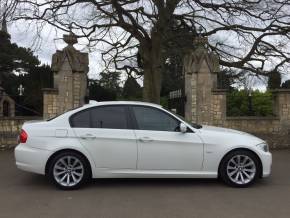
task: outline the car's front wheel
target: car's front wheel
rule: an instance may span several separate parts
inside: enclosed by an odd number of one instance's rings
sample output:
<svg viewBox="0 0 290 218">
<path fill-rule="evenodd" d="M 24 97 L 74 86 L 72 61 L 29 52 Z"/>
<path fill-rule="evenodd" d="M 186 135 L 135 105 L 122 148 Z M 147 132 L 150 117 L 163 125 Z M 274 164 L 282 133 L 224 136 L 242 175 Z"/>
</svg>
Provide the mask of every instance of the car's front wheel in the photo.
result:
<svg viewBox="0 0 290 218">
<path fill-rule="evenodd" d="M 63 152 L 55 156 L 50 163 L 48 175 L 50 180 L 58 187 L 62 189 L 69 190 L 78 188 L 82 185 L 87 182 L 90 176 L 89 164 L 85 158 L 81 155 L 75 152 L 67 151 L 68 152 Z"/>
<path fill-rule="evenodd" d="M 255 154 L 249 151 L 245 150 L 238 150 L 231 152 L 227 155 L 226 155 L 221 164 L 219 172 L 220 176 L 224 182 L 232 186 L 239 187 L 246 187 L 252 184 L 256 181 L 259 176 L 261 172 L 261 167 L 258 159 Z"/>
</svg>

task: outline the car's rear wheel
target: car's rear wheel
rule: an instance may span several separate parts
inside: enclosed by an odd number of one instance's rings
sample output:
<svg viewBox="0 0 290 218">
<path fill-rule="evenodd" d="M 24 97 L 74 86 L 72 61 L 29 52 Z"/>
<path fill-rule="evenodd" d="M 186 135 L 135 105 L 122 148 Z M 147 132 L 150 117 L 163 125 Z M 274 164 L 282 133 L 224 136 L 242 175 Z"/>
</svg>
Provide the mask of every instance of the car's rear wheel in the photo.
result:
<svg viewBox="0 0 290 218">
<path fill-rule="evenodd" d="M 261 172 L 261 167 L 258 159 L 255 154 L 249 151 L 245 150 L 236 150 L 226 155 L 221 164 L 220 168 L 220 172 L 219 172 L 221 177 L 224 182 L 232 186 L 239 187 L 246 187 L 252 184 L 256 181 L 259 176 Z"/>
<path fill-rule="evenodd" d="M 50 180 L 58 187 L 65 190 L 77 189 L 87 182 L 90 176 L 90 169 L 88 161 L 81 155 L 75 152 L 71 151 L 67 151 L 59 154 L 54 157 L 53 158 L 50 164 L 49 169 L 48 175 Z"/>
</svg>

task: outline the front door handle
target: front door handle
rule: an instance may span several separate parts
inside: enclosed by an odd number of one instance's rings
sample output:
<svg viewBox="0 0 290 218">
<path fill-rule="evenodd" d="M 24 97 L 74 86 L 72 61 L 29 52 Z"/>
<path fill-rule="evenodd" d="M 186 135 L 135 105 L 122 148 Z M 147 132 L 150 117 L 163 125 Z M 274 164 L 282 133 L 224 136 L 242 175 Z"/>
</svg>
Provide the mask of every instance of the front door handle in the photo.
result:
<svg viewBox="0 0 290 218">
<path fill-rule="evenodd" d="M 94 135 L 90 134 L 87 134 L 79 136 L 83 139 L 95 139 L 96 137 Z"/>
<path fill-rule="evenodd" d="M 138 139 L 140 142 L 150 142 L 154 141 L 152 138 L 148 137 L 142 137 Z"/>
</svg>

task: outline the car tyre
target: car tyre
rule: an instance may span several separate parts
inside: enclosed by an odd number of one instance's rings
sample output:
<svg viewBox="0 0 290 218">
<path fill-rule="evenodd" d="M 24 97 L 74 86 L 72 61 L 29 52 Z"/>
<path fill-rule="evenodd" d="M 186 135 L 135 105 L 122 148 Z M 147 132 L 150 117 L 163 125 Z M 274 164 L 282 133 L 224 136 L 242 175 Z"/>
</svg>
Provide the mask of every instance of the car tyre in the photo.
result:
<svg viewBox="0 0 290 218">
<path fill-rule="evenodd" d="M 253 152 L 245 150 L 236 150 L 231 152 L 224 157 L 220 165 L 219 173 L 219 177 L 227 184 L 234 187 L 241 187 L 239 188 L 247 187 L 251 185 L 258 179 L 261 174 L 262 167 L 258 158 Z"/>
<path fill-rule="evenodd" d="M 70 151 L 66 151 L 60 153 L 53 157 L 50 163 L 48 171 L 48 176 L 50 181 L 59 188 L 63 190 L 71 190 L 79 188 L 88 182 L 91 177 L 91 170 L 90 165 L 86 158 L 82 155 L 76 152 Z"/>
</svg>

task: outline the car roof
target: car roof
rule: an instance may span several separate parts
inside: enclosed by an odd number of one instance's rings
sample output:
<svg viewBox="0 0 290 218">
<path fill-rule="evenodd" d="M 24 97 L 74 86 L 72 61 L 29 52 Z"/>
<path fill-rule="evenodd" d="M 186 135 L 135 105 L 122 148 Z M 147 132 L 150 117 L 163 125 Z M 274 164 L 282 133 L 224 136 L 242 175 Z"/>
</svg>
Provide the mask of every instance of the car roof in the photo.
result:
<svg viewBox="0 0 290 218">
<path fill-rule="evenodd" d="M 162 108 L 162 106 L 157 104 L 145 102 L 135 101 L 103 101 L 99 102 L 95 101 L 89 101 L 89 103 L 77 108 L 75 108 L 65 112 L 62 114 L 52 119 L 49 119 L 49 121 L 56 122 L 64 122 L 61 120 L 66 119 L 72 115 L 83 110 L 98 106 L 113 105 L 135 105 L 150 106 L 158 108 Z"/>
<path fill-rule="evenodd" d="M 103 101 L 99 102 L 95 101 L 90 101 L 89 103 L 84 105 L 83 107 L 89 107 L 105 105 L 139 105 L 150 106 L 162 108 L 162 106 L 154 103 L 145 102 L 137 101 Z"/>
</svg>

